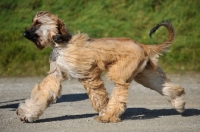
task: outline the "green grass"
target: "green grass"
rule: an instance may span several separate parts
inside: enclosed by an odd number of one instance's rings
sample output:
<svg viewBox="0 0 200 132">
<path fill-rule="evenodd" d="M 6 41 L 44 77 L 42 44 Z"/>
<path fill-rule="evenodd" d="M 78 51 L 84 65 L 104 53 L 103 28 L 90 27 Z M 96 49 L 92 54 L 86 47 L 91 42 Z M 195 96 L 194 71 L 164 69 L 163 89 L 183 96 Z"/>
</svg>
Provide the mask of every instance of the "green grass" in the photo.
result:
<svg viewBox="0 0 200 132">
<path fill-rule="evenodd" d="M 0 34 L 0 76 L 32 76 L 45 75 L 49 69 L 49 65 L 48 60 L 51 49 L 47 48 L 41 51 L 37 49 L 34 44 L 23 37 L 22 36 L 23 31 L 30 25 L 32 18 L 38 11 L 45 10 L 58 15 L 66 24 L 72 33 L 79 31 L 89 34 L 92 38 L 111 37 L 126 37 L 131 38 L 141 43 L 148 44 L 157 44 L 161 43 L 167 39 L 167 31 L 165 28 L 161 28 L 154 34 L 152 40 L 148 35 L 150 29 L 163 20 L 167 20 L 171 21 L 175 28 L 176 36 L 171 48 L 171 52 L 163 55 L 160 59 L 160 65 L 168 72 L 182 72 L 189 71 L 200 72 L 200 21 L 200 4 L 199 0 L 144 0 L 140 1 L 136 0 L 120 0 L 116 1 L 110 0 L 106 0 L 102 1 L 98 0 L 94 1 L 90 0 L 34 0 L 30 1 L 18 0 L 7 0 L 5 1 L 0 1 L 0 23 L 1 27 Z"/>
</svg>

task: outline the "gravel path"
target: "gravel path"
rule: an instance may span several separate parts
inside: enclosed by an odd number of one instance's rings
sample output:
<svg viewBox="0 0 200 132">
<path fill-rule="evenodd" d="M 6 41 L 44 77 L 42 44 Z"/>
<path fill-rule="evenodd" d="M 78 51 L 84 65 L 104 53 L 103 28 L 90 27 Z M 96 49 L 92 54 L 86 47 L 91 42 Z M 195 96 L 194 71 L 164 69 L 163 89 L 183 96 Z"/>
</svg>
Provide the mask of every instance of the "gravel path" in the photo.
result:
<svg viewBox="0 0 200 132">
<path fill-rule="evenodd" d="M 171 108 L 171 104 L 166 101 L 161 95 L 134 82 L 132 84 L 129 90 L 129 94 L 126 112 L 122 116 L 122 121 L 118 123 L 99 123 L 93 119 L 97 113 L 93 110 L 83 87 L 77 80 L 71 80 L 63 83 L 63 95 L 57 102 L 47 109 L 37 122 L 33 123 L 24 123 L 20 122 L 15 113 L 18 104 L 28 98 L 35 83 L 39 82 L 44 78 L 0 78 L 0 132 L 81 132 L 128 132 L 132 131 L 137 132 L 146 132 L 144 131 L 153 132 L 200 132 L 200 74 L 185 74 L 183 75 L 171 75 L 169 76 L 173 82 L 181 84 L 185 88 L 186 94 L 185 98 L 186 104 L 186 109 L 183 115 L 178 114 L 175 110 Z M 106 81 L 106 86 L 109 93 L 114 85 L 110 82 Z"/>
</svg>

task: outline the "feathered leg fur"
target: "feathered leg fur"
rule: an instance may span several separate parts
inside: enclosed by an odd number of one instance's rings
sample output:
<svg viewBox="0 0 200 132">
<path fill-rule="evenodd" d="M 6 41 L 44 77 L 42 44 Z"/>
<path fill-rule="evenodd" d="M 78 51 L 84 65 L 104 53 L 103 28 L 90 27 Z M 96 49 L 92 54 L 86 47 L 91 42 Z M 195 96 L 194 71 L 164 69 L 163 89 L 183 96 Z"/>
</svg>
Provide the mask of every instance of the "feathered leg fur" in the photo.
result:
<svg viewBox="0 0 200 132">
<path fill-rule="evenodd" d="M 16 112 L 20 120 L 24 122 L 32 122 L 36 120 L 42 115 L 44 111 L 51 103 L 55 102 L 58 97 L 59 97 L 61 93 L 61 89 L 60 80 L 54 76 L 50 75 L 49 75 L 38 85 L 37 83 L 31 93 L 30 99 L 26 99 L 25 102 L 20 104 Z"/>
<path fill-rule="evenodd" d="M 157 67 L 155 70 L 147 67 L 144 71 L 140 73 L 135 77 L 135 81 L 143 85 L 144 86 L 156 91 L 162 95 L 165 96 L 168 101 L 171 102 L 172 106 L 179 112 L 181 113 L 185 111 L 184 110 L 185 103 L 183 98 L 185 93 L 183 88 L 178 84 L 174 84 L 168 79 L 163 71 L 160 67 Z"/>
<path fill-rule="evenodd" d="M 91 72 L 87 79 L 79 79 L 79 80 L 83 85 L 86 90 L 92 105 L 95 110 L 100 113 L 103 111 L 107 104 L 109 99 L 108 100 L 108 96 L 106 90 L 104 86 L 104 84 L 100 77 L 101 73 L 100 69 L 98 68 L 94 68 Z"/>
</svg>

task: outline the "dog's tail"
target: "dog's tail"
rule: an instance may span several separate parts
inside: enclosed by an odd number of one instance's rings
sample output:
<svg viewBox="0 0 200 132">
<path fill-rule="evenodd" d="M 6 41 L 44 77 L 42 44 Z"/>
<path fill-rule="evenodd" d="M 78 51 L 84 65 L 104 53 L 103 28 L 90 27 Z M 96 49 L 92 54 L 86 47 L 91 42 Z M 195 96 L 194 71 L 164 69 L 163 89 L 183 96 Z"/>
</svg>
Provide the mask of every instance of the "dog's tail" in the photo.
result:
<svg viewBox="0 0 200 132">
<path fill-rule="evenodd" d="M 154 32 L 161 26 L 165 26 L 168 30 L 169 35 L 167 40 L 163 43 L 159 45 L 157 45 L 157 50 L 156 48 L 157 52 L 159 52 L 166 51 L 171 44 L 175 36 L 174 28 L 173 27 L 171 23 L 167 21 L 162 21 L 161 23 L 156 25 L 153 29 L 150 30 L 150 32 L 149 36 L 151 37 Z"/>
<path fill-rule="evenodd" d="M 168 38 L 164 43 L 156 45 L 142 45 L 143 48 L 145 52 L 145 54 L 149 56 L 150 58 L 150 62 L 153 67 L 157 67 L 156 66 L 158 59 L 159 55 L 163 54 L 162 53 L 162 52 L 166 52 L 168 49 L 168 48 L 171 44 L 175 36 L 174 28 L 173 27 L 171 23 L 167 21 L 162 21 L 161 23 L 156 25 L 155 27 L 150 30 L 150 32 L 149 36 L 151 37 L 154 32 L 160 27 L 163 26 L 167 28 L 168 30 Z"/>
</svg>

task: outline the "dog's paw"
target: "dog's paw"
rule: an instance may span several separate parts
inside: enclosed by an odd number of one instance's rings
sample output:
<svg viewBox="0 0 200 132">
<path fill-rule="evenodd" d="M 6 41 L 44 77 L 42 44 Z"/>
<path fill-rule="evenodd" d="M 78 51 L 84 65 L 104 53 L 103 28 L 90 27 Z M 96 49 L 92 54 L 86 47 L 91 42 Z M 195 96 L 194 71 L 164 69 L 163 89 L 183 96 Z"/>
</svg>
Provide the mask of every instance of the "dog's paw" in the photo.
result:
<svg viewBox="0 0 200 132">
<path fill-rule="evenodd" d="M 16 110 L 16 114 L 17 114 L 19 119 L 20 119 L 21 122 L 28 122 L 26 123 L 30 122 L 33 122 L 33 120 L 32 120 L 26 116 L 24 111 L 22 110 L 24 109 L 19 108 Z"/>
<path fill-rule="evenodd" d="M 53 35 L 52 38 L 55 43 L 63 43 L 64 41 L 62 35 L 58 34 L 57 35 Z"/>
<path fill-rule="evenodd" d="M 173 106 L 179 113 L 183 113 L 185 109 L 185 103 L 183 99 L 183 96 L 179 96 L 181 97 L 178 97 L 175 99 L 171 101 L 171 102 Z"/>
<path fill-rule="evenodd" d="M 119 117 L 113 117 L 115 116 L 110 117 L 103 115 L 105 116 L 95 116 L 97 117 L 93 118 L 99 122 L 105 123 L 114 122 L 112 123 L 120 122 L 121 121 Z"/>
<path fill-rule="evenodd" d="M 32 122 L 36 121 L 39 117 L 39 114 L 35 111 L 34 113 L 33 109 L 31 109 L 30 105 L 26 103 L 30 101 L 28 100 L 24 103 L 20 104 L 17 110 L 16 109 L 16 114 L 17 114 L 19 119 L 21 120 L 19 121 L 26 122 Z"/>
</svg>

